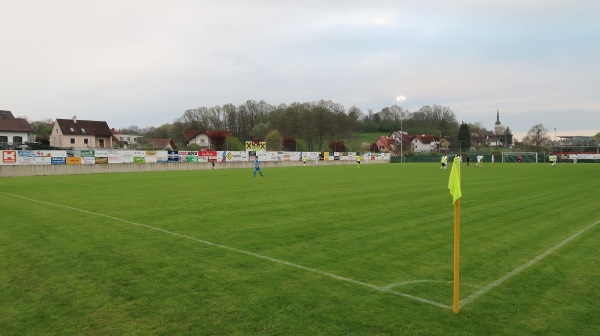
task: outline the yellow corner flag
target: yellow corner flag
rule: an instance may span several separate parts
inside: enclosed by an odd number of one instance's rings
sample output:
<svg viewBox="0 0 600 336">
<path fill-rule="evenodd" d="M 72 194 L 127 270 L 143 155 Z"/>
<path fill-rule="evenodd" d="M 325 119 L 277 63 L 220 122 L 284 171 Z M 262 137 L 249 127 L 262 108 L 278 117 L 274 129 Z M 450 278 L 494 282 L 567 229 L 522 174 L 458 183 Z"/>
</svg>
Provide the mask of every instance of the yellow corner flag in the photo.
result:
<svg viewBox="0 0 600 336">
<path fill-rule="evenodd" d="M 450 193 L 453 197 L 453 205 L 457 199 L 461 198 L 462 194 L 461 192 L 460 173 L 460 159 L 458 156 L 454 158 L 453 164 L 451 170 L 448 186 Z"/>
<path fill-rule="evenodd" d="M 459 265 L 460 261 L 460 199 L 462 196 L 461 190 L 460 167 L 460 159 L 457 155 L 454 159 L 449 179 L 448 187 L 453 198 L 454 214 L 454 263 L 453 270 L 454 274 L 453 279 L 453 311 L 456 315 L 459 311 L 460 304 L 459 295 L 460 269 Z"/>
</svg>

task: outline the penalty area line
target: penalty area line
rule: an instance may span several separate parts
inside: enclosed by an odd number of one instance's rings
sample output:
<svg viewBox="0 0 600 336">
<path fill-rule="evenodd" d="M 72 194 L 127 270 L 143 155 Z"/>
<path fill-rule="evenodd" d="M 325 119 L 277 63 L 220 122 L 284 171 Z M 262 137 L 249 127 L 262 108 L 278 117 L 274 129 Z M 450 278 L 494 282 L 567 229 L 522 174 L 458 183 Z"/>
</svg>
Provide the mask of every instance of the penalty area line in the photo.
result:
<svg viewBox="0 0 600 336">
<path fill-rule="evenodd" d="M 459 307 L 462 307 L 477 299 L 489 291 L 503 283 L 505 281 L 518 274 L 542 259 L 551 254 L 563 246 L 595 226 L 600 224 L 600 220 L 599 220 L 585 227 L 547 250 L 541 254 L 535 257 L 526 263 L 516 268 L 512 271 L 504 275 L 472 294 L 468 297 L 460 301 Z"/>
<path fill-rule="evenodd" d="M 102 217 L 136 226 L 153 230 L 177 237 L 194 241 L 206 245 L 219 248 L 269 261 L 280 264 L 318 274 L 338 280 L 366 287 L 377 291 L 403 297 L 415 301 L 451 310 L 451 306 L 434 301 L 393 290 L 387 287 L 382 287 L 327 272 L 286 261 L 244 250 L 200 239 L 190 236 L 171 231 L 157 227 L 103 214 L 81 209 L 63 205 L 34 199 L 10 193 L 0 191 L 0 193 L 38 203 L 62 208 L 87 214 L 95 216 Z"/>
</svg>

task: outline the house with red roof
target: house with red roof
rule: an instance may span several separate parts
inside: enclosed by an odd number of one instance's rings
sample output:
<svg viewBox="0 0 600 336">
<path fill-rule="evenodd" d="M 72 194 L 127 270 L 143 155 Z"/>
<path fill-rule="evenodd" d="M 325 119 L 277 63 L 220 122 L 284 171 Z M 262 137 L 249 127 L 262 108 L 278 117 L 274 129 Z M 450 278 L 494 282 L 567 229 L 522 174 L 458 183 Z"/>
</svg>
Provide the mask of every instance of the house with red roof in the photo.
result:
<svg viewBox="0 0 600 336">
<path fill-rule="evenodd" d="M 396 141 L 394 140 L 384 136 L 380 136 L 376 141 L 374 144 L 375 150 L 382 153 L 390 153 L 394 151 L 394 146 L 391 144 Z"/>
<path fill-rule="evenodd" d="M 178 150 L 177 147 L 172 139 L 144 139 L 143 143 L 145 147 L 152 147 L 152 149 L 173 151 Z"/>
</svg>

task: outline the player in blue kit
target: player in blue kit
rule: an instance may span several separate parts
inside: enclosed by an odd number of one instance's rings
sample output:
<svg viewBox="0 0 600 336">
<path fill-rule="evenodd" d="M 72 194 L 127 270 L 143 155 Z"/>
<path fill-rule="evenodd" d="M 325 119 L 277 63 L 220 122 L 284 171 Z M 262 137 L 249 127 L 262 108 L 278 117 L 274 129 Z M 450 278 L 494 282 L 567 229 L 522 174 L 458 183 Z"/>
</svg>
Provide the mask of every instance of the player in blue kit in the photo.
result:
<svg viewBox="0 0 600 336">
<path fill-rule="evenodd" d="M 261 177 L 264 176 L 261 170 L 259 162 L 258 156 L 256 156 L 254 166 L 254 177 L 256 177 L 256 173 L 259 172 Z"/>
</svg>

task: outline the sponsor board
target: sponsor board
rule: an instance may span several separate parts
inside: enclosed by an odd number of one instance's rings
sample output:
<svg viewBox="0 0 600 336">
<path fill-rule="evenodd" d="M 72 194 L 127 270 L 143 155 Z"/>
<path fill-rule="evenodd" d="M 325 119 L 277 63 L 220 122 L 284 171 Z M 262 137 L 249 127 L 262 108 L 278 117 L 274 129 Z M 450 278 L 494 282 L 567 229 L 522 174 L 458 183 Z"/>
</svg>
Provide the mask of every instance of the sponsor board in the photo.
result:
<svg viewBox="0 0 600 336">
<path fill-rule="evenodd" d="M 66 164 L 66 157 L 51 157 L 51 164 L 54 165 L 59 165 Z"/>
<path fill-rule="evenodd" d="M 2 163 L 5 164 L 16 164 L 17 162 L 17 151 L 13 150 L 6 150 L 2 151 Z"/>
</svg>

